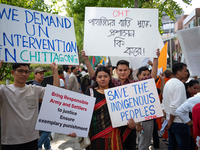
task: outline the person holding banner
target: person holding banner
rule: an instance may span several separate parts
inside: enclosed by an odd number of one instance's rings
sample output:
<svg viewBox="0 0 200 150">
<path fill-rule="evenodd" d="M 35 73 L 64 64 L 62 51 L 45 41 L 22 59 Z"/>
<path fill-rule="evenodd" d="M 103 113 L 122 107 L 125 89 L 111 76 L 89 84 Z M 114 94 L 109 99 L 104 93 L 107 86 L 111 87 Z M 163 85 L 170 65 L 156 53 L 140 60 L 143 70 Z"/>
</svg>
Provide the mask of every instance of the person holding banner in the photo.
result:
<svg viewBox="0 0 200 150">
<path fill-rule="evenodd" d="M 0 93 L 1 113 L 2 125 L 1 123 L 2 131 L 1 139 L 2 143 L 2 150 L 38 150 L 38 143 L 39 131 L 35 130 L 35 126 L 38 115 L 38 100 L 43 98 L 44 93 L 46 88 L 40 86 L 32 85 L 26 85 L 26 82 L 29 76 L 30 72 L 29 68 L 29 64 L 21 63 L 14 63 L 12 67 L 12 71 L 11 72 L 14 77 L 14 83 L 10 85 L 0 85 Z M 59 87 L 59 79 L 57 69 L 58 69 L 57 65 L 53 62 L 50 66 L 52 70 L 53 78 L 53 85 Z M 0 63 L 0 68 L 2 67 L 3 59 Z M 75 133 L 72 133 L 71 136 L 75 136 Z"/>
<path fill-rule="evenodd" d="M 148 121 L 138 122 L 137 121 L 136 129 L 139 133 L 139 140 L 138 149 L 141 150 L 147 150 L 151 142 L 151 139 L 153 134 L 154 124 L 154 120 L 146 120 Z M 138 79 L 141 80 L 148 77 L 150 74 L 150 73 L 149 69 L 145 66 L 141 67 L 140 67 L 137 74 Z M 152 65 L 154 65 L 153 63 Z"/>
<path fill-rule="evenodd" d="M 89 135 L 91 141 L 91 145 L 86 149 L 89 150 L 105 150 L 103 149 L 110 150 L 123 150 L 122 142 L 127 138 L 128 134 L 126 134 L 126 129 L 123 135 L 121 135 L 121 131 L 120 128 L 112 128 L 111 120 L 110 118 L 108 109 L 104 93 L 104 90 L 109 88 L 114 87 L 114 85 L 111 80 L 110 71 L 107 67 L 103 66 L 99 66 L 96 71 L 95 73 L 96 79 L 96 81 L 90 89 L 86 91 L 85 95 L 90 95 L 96 97 L 96 101 L 93 114 L 90 128 Z M 135 123 L 133 119 L 130 119 L 127 124 L 128 128 L 130 129 L 134 129 L 135 127 Z"/>
<path fill-rule="evenodd" d="M 111 78 L 113 79 L 111 79 L 115 86 L 125 85 L 126 84 L 136 82 L 139 80 L 129 80 L 128 77 L 130 73 L 129 66 L 129 62 L 125 60 L 121 60 L 116 64 L 117 68 L 116 72 L 119 78 L 120 79 Z M 126 139 L 124 140 L 123 145 L 124 149 L 129 150 L 135 150 L 136 148 L 136 131 L 135 129 L 127 131 L 126 128 L 127 127 L 122 127 L 122 133 L 126 131 L 126 132 L 128 135 Z M 90 75 L 90 77 L 95 77 L 95 73 L 92 67 L 88 58 L 89 57 L 85 55 L 85 51 L 82 51 L 82 57 L 84 60 L 87 67 L 88 71 Z M 154 58 L 153 60 L 153 64 L 154 64 L 152 68 L 151 75 L 145 79 L 148 79 L 152 77 L 156 80 L 157 76 L 158 60 L 158 58 Z M 160 53 L 158 48 L 156 53 L 159 58 Z"/>
</svg>

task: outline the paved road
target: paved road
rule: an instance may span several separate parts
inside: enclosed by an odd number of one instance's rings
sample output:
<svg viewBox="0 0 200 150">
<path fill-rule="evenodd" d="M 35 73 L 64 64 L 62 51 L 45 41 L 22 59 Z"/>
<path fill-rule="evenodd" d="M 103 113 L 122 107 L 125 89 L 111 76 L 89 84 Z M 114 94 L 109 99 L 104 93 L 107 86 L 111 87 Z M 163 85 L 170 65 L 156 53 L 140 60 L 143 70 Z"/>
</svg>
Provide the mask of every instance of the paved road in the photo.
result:
<svg viewBox="0 0 200 150">
<path fill-rule="evenodd" d="M 51 142 L 52 149 L 57 150 L 81 150 L 78 143 L 78 137 L 76 138 L 71 138 L 63 134 L 60 134 L 56 133 L 53 140 Z M 167 146 L 160 138 L 160 149 L 158 150 L 167 150 Z M 150 145 L 149 150 L 154 150 L 153 146 L 151 146 Z"/>
</svg>

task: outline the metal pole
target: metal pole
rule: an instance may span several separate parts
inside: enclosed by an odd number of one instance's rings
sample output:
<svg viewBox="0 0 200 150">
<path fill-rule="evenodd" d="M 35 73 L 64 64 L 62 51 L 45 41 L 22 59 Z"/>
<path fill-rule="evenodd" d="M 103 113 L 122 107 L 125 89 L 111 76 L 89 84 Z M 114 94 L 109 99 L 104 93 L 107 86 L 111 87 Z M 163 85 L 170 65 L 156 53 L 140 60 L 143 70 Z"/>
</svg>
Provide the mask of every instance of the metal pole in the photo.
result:
<svg viewBox="0 0 200 150">
<path fill-rule="evenodd" d="M 169 26 L 170 38 L 169 36 L 170 42 L 170 67 L 172 70 L 172 53 L 171 40 L 171 23 L 169 19 L 170 28 Z"/>
</svg>

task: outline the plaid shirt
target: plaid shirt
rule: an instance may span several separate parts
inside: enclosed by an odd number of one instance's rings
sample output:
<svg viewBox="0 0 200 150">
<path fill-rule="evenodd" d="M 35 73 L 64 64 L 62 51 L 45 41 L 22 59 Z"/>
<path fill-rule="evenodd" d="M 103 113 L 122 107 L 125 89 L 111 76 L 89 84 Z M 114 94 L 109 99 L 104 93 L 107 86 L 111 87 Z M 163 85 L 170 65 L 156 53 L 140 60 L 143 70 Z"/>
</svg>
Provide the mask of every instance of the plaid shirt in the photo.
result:
<svg viewBox="0 0 200 150">
<path fill-rule="evenodd" d="M 128 79 L 125 80 L 123 84 L 122 85 L 119 79 L 111 78 L 113 79 L 111 79 L 114 85 L 116 86 L 125 85 L 131 83 L 137 82 L 141 80 L 139 80 L 131 80 L 131 81 Z M 142 80 L 148 79 L 152 78 L 150 74 L 149 76 L 143 79 Z"/>
</svg>

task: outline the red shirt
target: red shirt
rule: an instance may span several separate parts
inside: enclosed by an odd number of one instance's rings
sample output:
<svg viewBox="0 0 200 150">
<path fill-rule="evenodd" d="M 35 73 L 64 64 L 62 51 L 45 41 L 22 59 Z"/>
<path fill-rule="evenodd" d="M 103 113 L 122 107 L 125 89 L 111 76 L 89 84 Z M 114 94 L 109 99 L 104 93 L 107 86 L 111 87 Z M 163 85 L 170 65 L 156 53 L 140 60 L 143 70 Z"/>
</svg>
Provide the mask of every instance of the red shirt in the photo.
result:
<svg viewBox="0 0 200 150">
<path fill-rule="evenodd" d="M 193 124 L 193 131 L 196 136 L 200 136 L 200 103 L 199 103 L 195 105 L 192 110 Z"/>
</svg>

